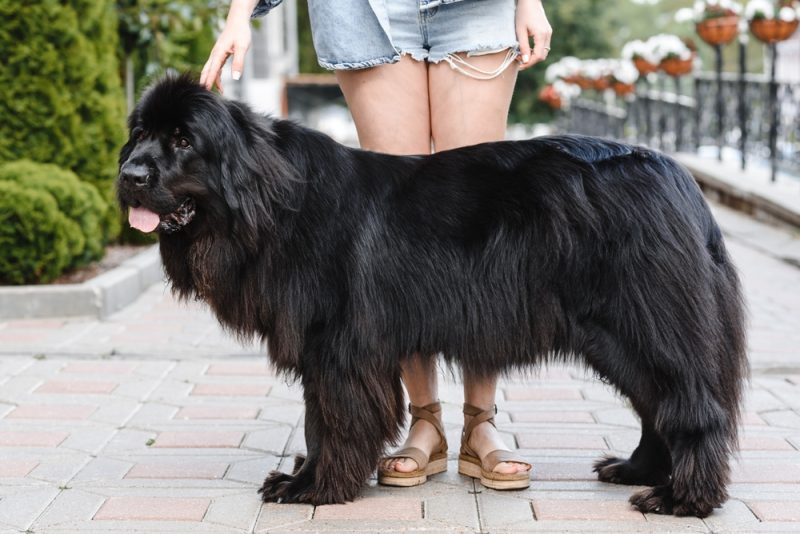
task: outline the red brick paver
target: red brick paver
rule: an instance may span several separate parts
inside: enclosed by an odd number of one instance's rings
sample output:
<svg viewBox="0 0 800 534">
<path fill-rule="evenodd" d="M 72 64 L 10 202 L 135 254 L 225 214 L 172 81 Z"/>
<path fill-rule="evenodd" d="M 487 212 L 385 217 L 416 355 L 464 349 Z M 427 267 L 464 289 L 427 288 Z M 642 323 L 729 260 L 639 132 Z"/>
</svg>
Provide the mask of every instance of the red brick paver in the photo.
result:
<svg viewBox="0 0 800 534">
<path fill-rule="evenodd" d="M 24 477 L 28 475 L 33 469 L 39 465 L 39 461 L 28 459 L 2 459 L 0 462 L 0 478 Z"/>
<path fill-rule="evenodd" d="M 57 447 L 70 435 L 66 432 L 50 431 L 0 431 L 0 447 Z"/>
<path fill-rule="evenodd" d="M 211 364 L 206 371 L 206 375 L 213 375 L 252 376 L 268 376 L 272 374 L 269 367 L 266 362 L 266 356 L 264 361 L 259 363 L 241 362 L 231 362 L 216 364 Z"/>
<path fill-rule="evenodd" d="M 582 411 L 516 411 L 511 413 L 511 419 L 513 422 L 534 423 L 594 423 L 595 421 L 590 412 Z"/>
<path fill-rule="evenodd" d="M 139 363 L 129 362 L 71 362 L 62 369 L 62 373 L 87 374 L 130 374 L 138 367 Z"/>
<path fill-rule="evenodd" d="M 784 501 L 753 501 L 748 503 L 752 511 L 763 521 L 777 521 L 800 522 L 800 499 Z"/>
<path fill-rule="evenodd" d="M 137 520 L 144 521 L 150 520 L 159 521 L 201 521 L 210 505 L 210 500 L 201 498 L 138 497 L 109 497 L 93 517 L 94 520 L 128 520 L 133 521 Z"/>
<path fill-rule="evenodd" d="M 195 385 L 191 393 L 192 395 L 205 396 L 226 396 L 235 397 L 250 396 L 259 397 L 268 395 L 271 388 L 269 385 L 258 383 L 236 383 L 226 384 L 207 383 Z"/>
<path fill-rule="evenodd" d="M 17 407 L 5 417 L 9 419 L 34 419 L 57 420 L 83 420 L 87 419 L 97 410 L 97 406 L 85 405 L 23 405 Z"/>
<path fill-rule="evenodd" d="M 355 520 L 416 520 L 422 518 L 422 501 L 418 498 L 408 498 L 396 497 L 388 498 L 379 497 L 375 498 L 363 498 L 346 504 L 317 506 L 313 519 L 320 520 L 344 519 Z"/>
<path fill-rule="evenodd" d="M 228 463 L 208 462 L 201 459 L 187 460 L 170 460 L 164 460 L 143 462 L 134 465 L 124 478 L 133 479 L 139 478 L 150 479 L 222 479 L 228 467 Z"/>
<path fill-rule="evenodd" d="M 605 450 L 608 448 L 605 441 L 601 435 L 581 434 L 574 434 L 527 433 L 517 433 L 517 442 L 520 448 L 539 449 L 582 449 Z"/>
<path fill-rule="evenodd" d="M 254 419 L 258 416 L 259 409 L 255 407 L 235 406 L 189 406 L 183 408 L 176 413 L 173 418 L 180 420 L 209 419 L 218 419 L 222 420 L 239 419 Z"/>
<path fill-rule="evenodd" d="M 236 431 L 166 431 L 159 434 L 152 446 L 166 448 L 238 448 L 244 437 L 244 433 Z"/>
<path fill-rule="evenodd" d="M 50 380 L 37 387 L 34 393 L 65 394 L 107 394 L 113 392 L 119 384 L 115 382 L 95 381 Z"/>
<path fill-rule="evenodd" d="M 640 513 L 632 509 L 626 499 L 601 501 L 589 500 L 545 499 L 534 498 L 532 503 L 536 519 L 541 521 L 552 520 L 587 520 L 610 521 L 625 521 L 644 522 L 646 518 Z"/>
<path fill-rule="evenodd" d="M 555 388 L 528 386 L 523 387 L 514 386 L 505 388 L 505 398 L 509 401 L 549 400 L 582 400 L 583 396 L 578 388 Z"/>
</svg>

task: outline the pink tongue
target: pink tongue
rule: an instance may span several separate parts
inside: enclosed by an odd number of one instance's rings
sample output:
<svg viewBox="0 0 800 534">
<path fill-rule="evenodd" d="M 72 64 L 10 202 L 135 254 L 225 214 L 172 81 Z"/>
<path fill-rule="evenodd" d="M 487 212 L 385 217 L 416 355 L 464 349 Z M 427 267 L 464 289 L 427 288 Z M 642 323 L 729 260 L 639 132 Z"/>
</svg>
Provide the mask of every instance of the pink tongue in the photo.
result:
<svg viewBox="0 0 800 534">
<path fill-rule="evenodd" d="M 146 233 L 154 231 L 158 226 L 160 222 L 159 216 L 155 213 L 142 207 L 136 208 L 129 208 L 129 223 L 131 227 Z"/>
</svg>

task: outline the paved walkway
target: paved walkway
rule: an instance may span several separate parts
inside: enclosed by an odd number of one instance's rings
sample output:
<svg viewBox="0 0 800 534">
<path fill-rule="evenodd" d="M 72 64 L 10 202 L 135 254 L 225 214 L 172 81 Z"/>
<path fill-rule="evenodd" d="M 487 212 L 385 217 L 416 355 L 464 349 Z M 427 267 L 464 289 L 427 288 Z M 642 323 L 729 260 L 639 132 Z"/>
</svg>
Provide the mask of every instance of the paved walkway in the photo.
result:
<svg viewBox="0 0 800 534">
<path fill-rule="evenodd" d="M 385 489 L 371 481 L 358 502 L 339 506 L 261 504 L 255 492 L 269 469 L 291 466 L 291 454 L 303 450 L 301 391 L 271 374 L 256 346 L 243 347 L 226 337 L 200 304 L 177 305 L 162 285 L 154 286 L 135 303 L 107 320 L 31 320 L 0 323 L 0 524 L 0 532 L 219 532 L 358 531 L 495 532 L 772 531 L 800 532 L 800 269 L 790 263 L 800 249 L 800 239 L 717 207 L 746 288 L 751 320 L 750 350 L 754 373 L 748 397 L 740 460 L 736 465 L 729 503 L 707 519 L 665 517 L 634 512 L 626 503 L 632 488 L 598 483 L 590 470 L 591 461 L 604 453 L 628 455 L 638 440 L 638 423 L 623 401 L 583 369 L 555 367 L 526 379 L 506 379 L 500 386 L 498 423 L 507 441 L 534 463 L 534 482 L 527 491 L 504 493 L 487 490 L 456 474 L 456 464 L 424 486 L 408 489 Z M 457 451 L 460 428 L 461 385 L 445 378 L 441 392 L 450 444 Z"/>
</svg>

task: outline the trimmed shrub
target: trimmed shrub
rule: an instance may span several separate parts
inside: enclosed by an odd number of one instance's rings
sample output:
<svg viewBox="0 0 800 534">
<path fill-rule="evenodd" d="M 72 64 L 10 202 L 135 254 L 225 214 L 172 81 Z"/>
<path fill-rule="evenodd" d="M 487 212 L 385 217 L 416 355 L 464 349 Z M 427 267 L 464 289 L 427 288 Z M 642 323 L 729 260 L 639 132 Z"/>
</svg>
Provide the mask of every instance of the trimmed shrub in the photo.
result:
<svg viewBox="0 0 800 534">
<path fill-rule="evenodd" d="M 120 82 L 117 57 L 118 41 L 114 2 L 85 0 L 38 2 L 0 2 L 0 44 L 3 66 L 0 70 L 0 155 L 0 161 L 26 159 L 52 163 L 74 172 L 83 180 L 94 185 L 109 205 L 113 197 L 112 186 L 116 170 L 117 152 L 124 139 L 124 98 Z M 116 237 L 119 227 L 117 210 L 109 207 L 105 216 L 110 237 Z"/>
<path fill-rule="evenodd" d="M 74 252 L 69 267 L 76 267 L 101 258 L 104 253 L 104 246 L 108 240 L 107 223 L 104 218 L 109 209 L 108 203 L 104 201 L 94 186 L 81 181 L 74 173 L 51 164 L 44 164 L 21 160 L 0 165 L 0 181 L 13 181 L 27 189 L 47 192 L 54 198 L 60 211 L 69 219 L 77 224 L 83 237 L 83 248 Z"/>
<path fill-rule="evenodd" d="M 49 282 L 58 276 L 69 264 L 73 257 L 71 252 L 82 239 L 78 226 L 61 213 L 56 202 L 49 193 L 27 189 L 17 183 L 8 181 L 0 181 L 0 284 L 21 284 Z"/>
</svg>

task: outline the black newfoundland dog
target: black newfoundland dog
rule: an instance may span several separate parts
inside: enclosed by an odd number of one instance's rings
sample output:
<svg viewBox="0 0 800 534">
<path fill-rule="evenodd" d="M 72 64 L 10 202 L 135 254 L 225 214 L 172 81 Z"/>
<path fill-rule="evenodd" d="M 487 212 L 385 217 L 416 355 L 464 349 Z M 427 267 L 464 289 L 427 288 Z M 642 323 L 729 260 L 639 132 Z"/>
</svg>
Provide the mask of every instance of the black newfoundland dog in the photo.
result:
<svg viewBox="0 0 800 534">
<path fill-rule="evenodd" d="M 558 136 L 478 145 L 425 156 L 399 157 L 349 148 L 295 123 L 256 115 L 244 105 L 218 97 L 184 76 L 160 81 L 144 95 L 130 119 L 130 138 L 121 153 L 117 196 L 133 227 L 160 233 L 160 249 L 168 278 L 179 297 L 204 299 L 226 328 L 242 336 L 260 335 L 276 368 L 298 378 L 304 389 L 307 457 L 298 459 L 292 474 L 270 473 L 260 491 L 265 501 L 335 503 L 354 499 L 389 444 L 397 439 L 406 413 L 399 364 L 411 354 L 444 355 L 445 360 L 476 376 L 530 368 L 545 362 L 581 360 L 628 398 L 641 420 L 642 439 L 630 459 L 604 458 L 594 467 L 603 482 L 651 486 L 630 498 L 640 511 L 704 517 L 726 500 L 730 456 L 735 448 L 742 386 L 747 374 L 743 306 L 738 280 L 720 232 L 692 177 L 673 160 L 654 151 L 590 137 Z"/>
</svg>

